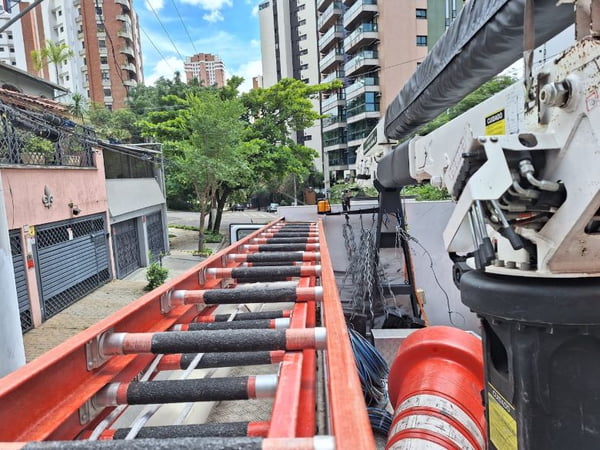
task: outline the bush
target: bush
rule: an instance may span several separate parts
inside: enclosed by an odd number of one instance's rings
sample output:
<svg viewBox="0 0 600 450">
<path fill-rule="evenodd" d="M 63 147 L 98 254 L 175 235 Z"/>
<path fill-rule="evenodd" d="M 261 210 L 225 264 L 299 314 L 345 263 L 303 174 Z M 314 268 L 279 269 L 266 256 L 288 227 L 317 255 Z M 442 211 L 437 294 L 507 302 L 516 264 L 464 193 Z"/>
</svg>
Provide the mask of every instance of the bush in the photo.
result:
<svg viewBox="0 0 600 450">
<path fill-rule="evenodd" d="M 450 196 L 446 188 L 440 188 L 433 186 L 430 184 L 422 184 L 424 185 L 406 186 L 402 189 L 401 194 L 405 196 L 415 196 L 416 201 L 423 201 L 446 200 L 450 199 Z"/>
<path fill-rule="evenodd" d="M 159 262 L 154 262 L 147 268 L 146 277 L 148 284 L 144 289 L 147 291 L 150 291 L 163 284 L 166 280 L 168 276 L 168 269 L 164 268 Z"/>
</svg>

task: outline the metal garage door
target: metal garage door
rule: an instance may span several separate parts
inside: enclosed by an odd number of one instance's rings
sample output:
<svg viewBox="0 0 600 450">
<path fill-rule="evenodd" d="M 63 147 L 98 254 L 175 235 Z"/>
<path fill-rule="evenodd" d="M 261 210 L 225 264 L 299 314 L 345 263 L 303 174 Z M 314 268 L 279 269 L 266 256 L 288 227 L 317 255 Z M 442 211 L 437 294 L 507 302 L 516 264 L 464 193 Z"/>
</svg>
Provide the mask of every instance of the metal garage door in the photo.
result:
<svg viewBox="0 0 600 450">
<path fill-rule="evenodd" d="M 10 242 L 17 293 L 19 306 L 20 318 L 22 331 L 25 332 L 33 328 L 33 322 L 26 276 L 26 272 L 22 244 L 20 232 L 18 229 L 9 231 Z"/>
<path fill-rule="evenodd" d="M 128 275 L 141 266 L 139 241 L 136 218 L 112 225 L 113 248 L 115 256 L 115 260 L 117 274 L 117 278 L 121 279 Z"/>
<path fill-rule="evenodd" d="M 77 301 L 110 279 L 109 256 L 104 215 L 99 215 L 86 218 L 76 219 L 38 227 L 36 233 L 36 253 L 37 267 L 43 307 L 43 319 L 45 320 Z"/>
<path fill-rule="evenodd" d="M 147 216 L 146 219 L 148 242 L 148 246 L 150 253 L 150 259 L 152 263 L 159 259 L 160 255 L 165 253 L 165 241 L 162 214 L 159 212 Z"/>
</svg>

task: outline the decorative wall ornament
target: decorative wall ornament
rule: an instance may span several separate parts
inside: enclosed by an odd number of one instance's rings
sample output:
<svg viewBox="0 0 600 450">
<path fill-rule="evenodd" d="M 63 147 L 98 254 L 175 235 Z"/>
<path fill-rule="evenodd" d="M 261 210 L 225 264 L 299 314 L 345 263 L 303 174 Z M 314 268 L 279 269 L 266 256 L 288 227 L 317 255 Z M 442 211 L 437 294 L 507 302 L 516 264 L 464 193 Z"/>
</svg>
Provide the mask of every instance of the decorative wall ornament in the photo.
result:
<svg viewBox="0 0 600 450">
<path fill-rule="evenodd" d="M 42 197 L 42 201 L 45 207 L 47 208 L 51 208 L 53 203 L 53 195 L 50 189 L 47 185 L 45 185 L 44 190 L 44 194 Z"/>
</svg>

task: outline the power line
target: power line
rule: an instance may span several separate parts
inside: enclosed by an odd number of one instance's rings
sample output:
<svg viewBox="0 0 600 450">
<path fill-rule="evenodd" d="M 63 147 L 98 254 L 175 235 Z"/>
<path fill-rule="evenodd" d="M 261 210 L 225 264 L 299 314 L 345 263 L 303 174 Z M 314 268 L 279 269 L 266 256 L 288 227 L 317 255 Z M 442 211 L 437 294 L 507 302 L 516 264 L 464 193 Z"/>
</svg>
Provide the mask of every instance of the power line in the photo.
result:
<svg viewBox="0 0 600 450">
<path fill-rule="evenodd" d="M 140 28 L 142 32 L 148 40 L 159 55 L 161 57 L 161 61 L 162 60 L 168 61 L 167 60 L 155 44 L 143 27 L 140 26 Z"/>
<path fill-rule="evenodd" d="M 170 35 L 160 18 L 155 9 L 149 0 L 145 0 L 146 5 L 150 8 L 171 43 L 176 52 L 179 56 L 181 60 L 185 63 L 185 59 L 179 51 L 173 40 Z"/>
<path fill-rule="evenodd" d="M 192 39 L 188 29 L 184 21 L 174 0 L 171 0 L 171 2 L 180 20 L 189 39 L 195 53 L 197 54 L 198 52 Z"/>
</svg>

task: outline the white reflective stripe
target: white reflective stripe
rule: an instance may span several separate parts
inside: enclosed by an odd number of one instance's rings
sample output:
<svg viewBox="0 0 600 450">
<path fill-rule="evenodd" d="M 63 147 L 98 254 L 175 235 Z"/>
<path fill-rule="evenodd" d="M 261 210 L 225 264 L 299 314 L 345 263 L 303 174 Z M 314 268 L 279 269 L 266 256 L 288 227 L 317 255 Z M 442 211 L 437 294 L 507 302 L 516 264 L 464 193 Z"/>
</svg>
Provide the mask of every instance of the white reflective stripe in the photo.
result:
<svg viewBox="0 0 600 450">
<path fill-rule="evenodd" d="M 388 450 L 447 450 L 446 448 L 437 444 L 423 439 L 415 438 L 409 438 L 401 440 L 395 443 L 391 446 L 386 448 Z"/>
<path fill-rule="evenodd" d="M 476 450 L 465 436 L 450 423 L 436 417 L 423 414 L 415 414 L 403 418 L 394 425 L 389 435 L 393 436 L 401 431 L 409 429 L 430 431 L 439 435 L 447 438 L 463 450 Z"/>
<path fill-rule="evenodd" d="M 395 417 L 403 411 L 410 408 L 419 407 L 428 407 L 439 411 L 443 414 L 452 417 L 463 425 L 477 442 L 481 449 L 485 448 L 485 441 L 481 431 L 477 425 L 465 411 L 459 406 L 445 398 L 431 394 L 419 394 L 408 398 L 395 410 Z"/>
</svg>

